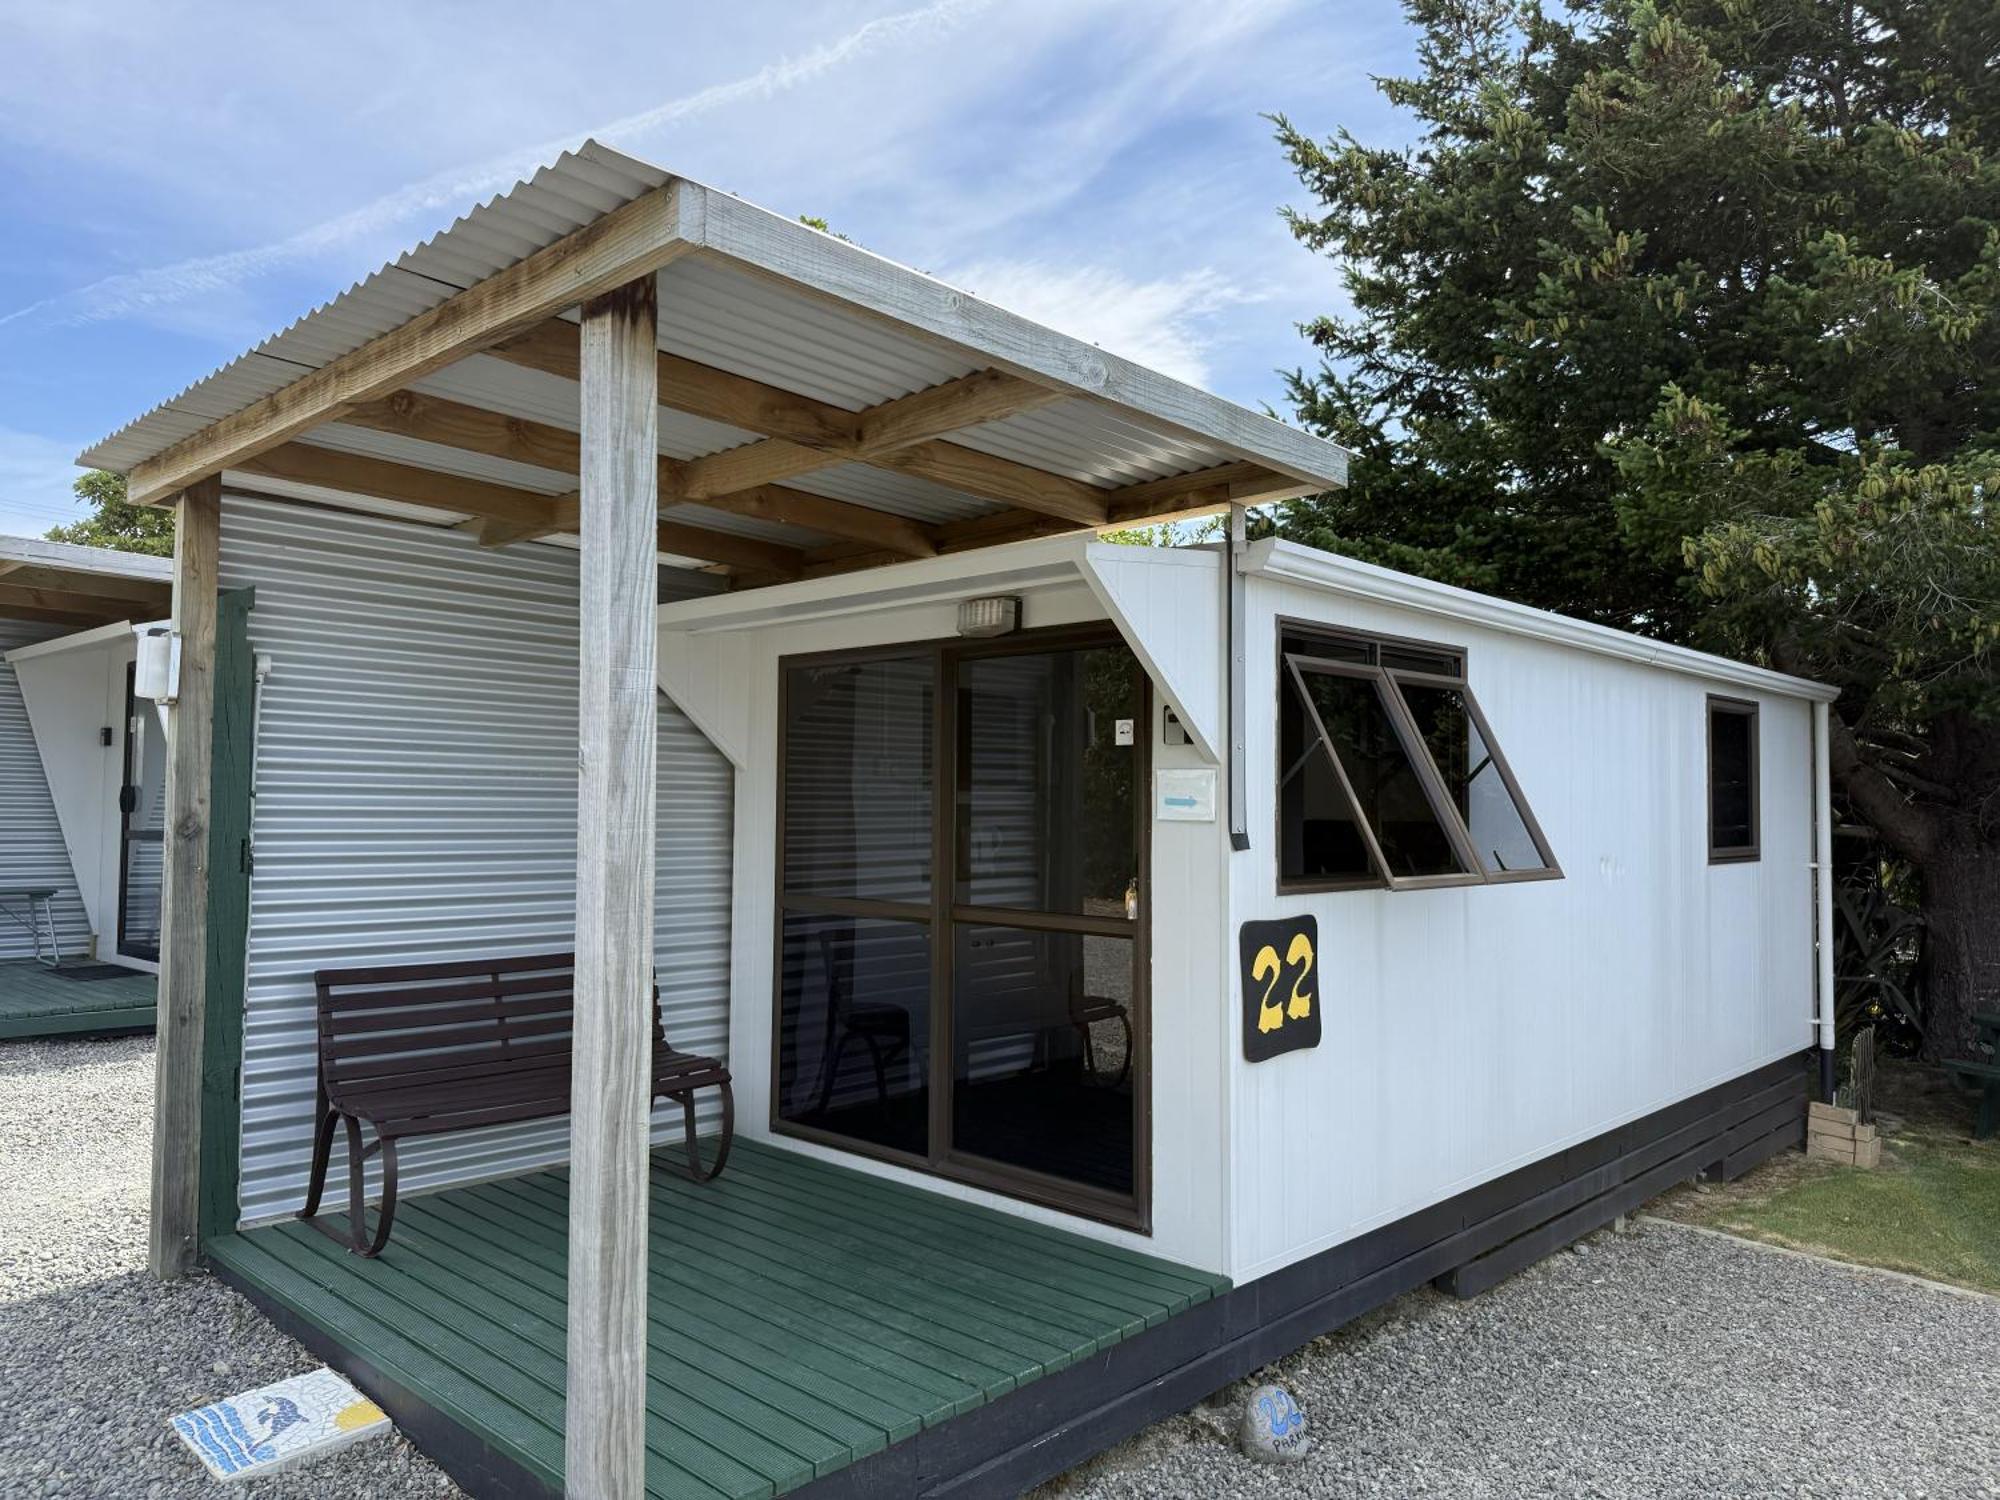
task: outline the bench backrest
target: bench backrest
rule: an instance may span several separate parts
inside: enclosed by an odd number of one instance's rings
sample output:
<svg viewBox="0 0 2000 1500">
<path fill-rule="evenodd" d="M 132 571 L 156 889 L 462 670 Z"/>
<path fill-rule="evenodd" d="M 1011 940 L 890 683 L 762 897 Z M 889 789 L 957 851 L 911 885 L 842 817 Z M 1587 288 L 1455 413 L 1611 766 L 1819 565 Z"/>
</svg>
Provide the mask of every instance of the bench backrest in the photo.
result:
<svg viewBox="0 0 2000 1500">
<path fill-rule="evenodd" d="M 324 970 L 315 973 L 320 1084 L 330 1098 L 371 1084 L 448 1083 L 490 1075 L 496 1067 L 567 1068 L 573 1036 L 575 954 L 561 953 L 388 967 Z M 652 997 L 654 1046 L 665 1047 L 656 985 Z"/>
</svg>

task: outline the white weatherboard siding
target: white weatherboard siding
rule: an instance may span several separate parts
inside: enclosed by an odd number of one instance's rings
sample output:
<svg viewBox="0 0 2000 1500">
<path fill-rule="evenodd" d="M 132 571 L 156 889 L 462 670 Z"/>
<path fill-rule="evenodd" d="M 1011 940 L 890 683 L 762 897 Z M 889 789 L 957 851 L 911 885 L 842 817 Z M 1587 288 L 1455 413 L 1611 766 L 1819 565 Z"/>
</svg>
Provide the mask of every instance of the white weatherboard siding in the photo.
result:
<svg viewBox="0 0 2000 1500">
<path fill-rule="evenodd" d="M 223 502 L 222 586 L 257 588 L 250 642 L 270 663 L 260 714 L 245 1017 L 241 1218 L 251 1223 L 295 1212 L 304 1194 L 314 1102 L 313 973 L 316 968 L 445 960 L 565 949 L 573 945 L 576 815 L 577 554 L 542 544 L 484 550 L 460 532 L 230 495 Z M 731 794 L 730 766 L 663 697 L 659 733 L 659 832 L 655 956 L 666 1029 L 678 1047 L 727 1053 Z M 526 1169 L 566 1157 L 569 1121 L 557 1119 L 452 1135 L 404 1147 L 402 1183 L 416 1190 Z M 327 1205 L 344 1209 L 343 1152 L 336 1147 Z M 656 1139 L 678 1140 L 679 1110 L 656 1114 Z"/>
<path fill-rule="evenodd" d="M 1319 925 L 1320 1047 L 1248 1065 L 1233 1034 L 1228 1054 L 1233 1102 L 1230 1273 L 1240 1282 L 1268 1272 L 1812 1044 L 1813 993 L 1810 701 L 1699 677 L 1682 661 L 1673 670 L 1306 586 L 1251 577 L 1248 653 L 1249 852 L 1232 857 L 1232 922 L 1312 911 Z M 1274 864 L 1275 636 L 1280 616 L 1464 647 L 1471 683 L 1564 871 L 1564 879 L 1423 891 L 1277 895 Z M 1711 866 L 1706 845 L 1706 696 L 1713 692 L 1760 702 L 1762 860 Z"/>
<path fill-rule="evenodd" d="M 55 887 L 53 907 L 60 950 L 65 955 L 83 954 L 89 947 L 91 931 L 36 740 L 13 666 L 0 659 L 0 893 L 31 887 Z M 14 916 L 0 915 L 0 961 L 30 957 L 35 949 L 25 922 L 29 914 L 25 899 L 0 894 L 0 905 Z M 66 627 L 30 622 L 0 621 L 0 653 L 63 634 Z"/>
</svg>

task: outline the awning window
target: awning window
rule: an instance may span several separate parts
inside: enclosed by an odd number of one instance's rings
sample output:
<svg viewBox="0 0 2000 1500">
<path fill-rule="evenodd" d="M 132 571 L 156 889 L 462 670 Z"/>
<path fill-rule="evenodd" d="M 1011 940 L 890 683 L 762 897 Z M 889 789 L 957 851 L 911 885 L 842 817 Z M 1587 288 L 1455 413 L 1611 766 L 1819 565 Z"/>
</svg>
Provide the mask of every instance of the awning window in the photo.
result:
<svg viewBox="0 0 2000 1500">
<path fill-rule="evenodd" d="M 1398 668 L 1408 651 L 1372 653 L 1373 660 L 1308 654 L 1308 648 L 1284 652 L 1280 710 L 1281 885 L 1294 890 L 1386 885 L 1398 889 L 1555 877 L 1561 871 L 1464 676 Z"/>
</svg>

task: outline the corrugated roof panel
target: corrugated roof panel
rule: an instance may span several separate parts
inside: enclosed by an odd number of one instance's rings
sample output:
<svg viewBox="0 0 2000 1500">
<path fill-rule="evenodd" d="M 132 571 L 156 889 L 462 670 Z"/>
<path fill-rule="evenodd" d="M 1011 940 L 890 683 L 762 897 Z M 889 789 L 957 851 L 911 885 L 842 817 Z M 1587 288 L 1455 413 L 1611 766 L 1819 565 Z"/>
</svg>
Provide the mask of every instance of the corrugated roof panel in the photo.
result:
<svg viewBox="0 0 2000 1500">
<path fill-rule="evenodd" d="M 1232 460 L 1225 450 L 1177 438 L 1131 423 L 1101 404 L 1077 398 L 952 434 L 953 443 L 1095 484 L 1116 486 L 1212 467 Z"/>
<path fill-rule="evenodd" d="M 475 479 L 552 496 L 576 490 L 577 477 L 556 471 L 371 429 L 332 424 L 316 428 L 297 441 L 302 445 L 371 456 L 439 473 Z"/>
<path fill-rule="evenodd" d="M 858 410 L 974 371 L 982 366 L 940 345 L 902 333 L 884 321 L 845 309 L 707 256 L 685 256 L 669 265 L 660 277 L 660 344 L 671 352 L 755 378 L 849 410 Z"/>
<path fill-rule="evenodd" d="M 795 476 L 785 482 L 789 487 L 880 509 L 915 520 L 931 523 L 968 519 L 1006 507 L 906 475 L 859 464 L 844 464 Z"/>
<path fill-rule="evenodd" d="M 256 353 L 272 353 L 317 367 L 348 353 L 464 287 L 513 263 L 477 253 L 478 242 L 510 237 L 517 243 L 548 244 L 668 180 L 668 174 L 591 142 L 577 152 L 567 153 L 507 193 L 494 196 L 437 235 L 298 320 L 251 351 L 193 384 L 159 409 L 118 430 L 80 457 L 81 463 L 125 469 L 203 426 L 170 434 L 161 419 L 180 402 L 198 393 L 235 402 L 227 410 L 236 412 L 268 392 L 245 396 L 233 381 Z M 410 310 L 424 276 L 438 283 L 434 300 Z M 511 200 L 526 188 L 540 189 L 528 207 L 516 207 Z M 565 218 L 554 209 L 559 202 L 571 205 Z M 622 198 L 614 184 L 627 184 Z"/>
<path fill-rule="evenodd" d="M 836 539 L 804 527 L 710 509 L 692 503 L 665 507 L 661 517 L 733 535 L 797 547 L 819 546 Z"/>
<path fill-rule="evenodd" d="M 413 390 L 574 431 L 580 426 L 577 384 L 482 355 L 471 357 L 412 384 Z M 659 418 L 660 449 L 671 457 L 687 459 L 757 441 L 757 434 L 662 407 Z"/>
<path fill-rule="evenodd" d="M 82 462 L 124 470 L 382 335 L 671 180 L 667 171 L 588 142 L 472 212 L 87 452 Z M 775 259 L 768 275 L 704 249 L 671 262 L 660 276 L 663 349 L 849 410 L 858 410 L 986 368 L 991 359 L 847 302 L 794 285 Z M 1144 415 L 1125 416 L 1108 404 L 1074 401 L 967 434 L 966 445 L 1104 485 L 1162 476 L 1225 461 L 1230 449 L 1163 433 Z M 692 418 L 662 418 L 663 450 L 680 458 L 717 452 L 754 437 Z M 1225 403 L 1205 397 L 1213 405 L 1192 418 L 1204 431 L 1232 431 L 1242 414 Z M 1090 348 L 1048 331 L 1050 346 L 1088 375 Z M 426 386 L 456 399 L 475 399 L 454 373 Z M 1317 452 L 1332 447 L 1290 432 L 1280 444 L 1297 464 L 1301 444 Z M 714 230 L 716 206 L 729 201 L 690 184 L 709 207 L 704 223 Z M 547 406 L 517 414 L 563 421 Z M 1254 433 L 1245 451 L 1264 451 Z M 573 393 L 558 408 L 574 412 Z M 978 300 L 950 292 L 972 308 Z"/>
</svg>

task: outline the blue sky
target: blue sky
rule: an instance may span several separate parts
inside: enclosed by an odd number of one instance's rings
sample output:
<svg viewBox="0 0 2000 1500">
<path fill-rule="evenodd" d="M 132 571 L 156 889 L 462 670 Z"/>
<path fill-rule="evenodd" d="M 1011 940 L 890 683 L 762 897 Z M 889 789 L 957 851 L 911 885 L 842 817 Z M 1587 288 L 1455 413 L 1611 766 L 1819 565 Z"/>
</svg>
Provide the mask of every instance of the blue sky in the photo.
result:
<svg viewBox="0 0 2000 1500">
<path fill-rule="evenodd" d="M 252 5 L 204 0 L 0 0 L 0 532 L 36 534 L 81 512 L 69 494 L 73 455 L 587 135 L 785 213 L 817 214 L 866 246 L 1253 406 L 1279 400 L 1278 371 L 1308 358 L 1295 324 L 1338 303 L 1336 269 L 1293 243 L 1275 211 L 1300 196 L 1260 114 L 1280 110 L 1319 135 L 1343 125 L 1378 143 L 1404 134 L 1368 79 L 1410 67 L 1410 36 L 1391 0 L 1337 6 L 1313 0 L 736 0 L 727 6 L 511 3 Z"/>
</svg>

